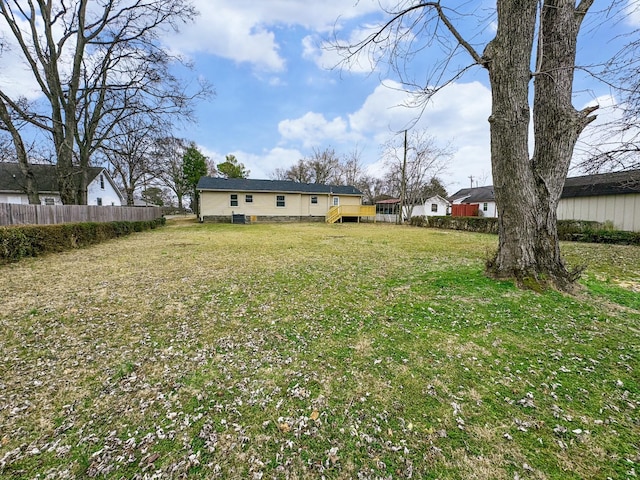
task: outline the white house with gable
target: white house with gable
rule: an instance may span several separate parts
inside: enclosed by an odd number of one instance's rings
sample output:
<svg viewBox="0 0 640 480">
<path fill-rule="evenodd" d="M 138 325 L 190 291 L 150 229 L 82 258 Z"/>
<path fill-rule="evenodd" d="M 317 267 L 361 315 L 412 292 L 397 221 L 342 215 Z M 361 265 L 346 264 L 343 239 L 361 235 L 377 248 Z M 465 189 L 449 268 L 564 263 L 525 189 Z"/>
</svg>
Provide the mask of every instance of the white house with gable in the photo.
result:
<svg viewBox="0 0 640 480">
<path fill-rule="evenodd" d="M 448 200 L 438 195 L 436 195 L 425 200 L 424 203 L 414 205 L 411 214 L 412 217 L 419 216 L 442 216 L 447 215 L 450 204 Z"/>
<path fill-rule="evenodd" d="M 87 204 L 102 206 L 122 206 L 126 201 L 108 172 L 102 167 L 88 167 L 89 180 L 87 191 Z M 29 204 L 25 186 L 26 182 L 18 163 L 6 162 L 0 162 L 0 203 Z M 32 164 L 31 168 L 34 175 L 40 199 L 42 205 L 62 205 L 57 183 L 55 165 Z"/>
</svg>

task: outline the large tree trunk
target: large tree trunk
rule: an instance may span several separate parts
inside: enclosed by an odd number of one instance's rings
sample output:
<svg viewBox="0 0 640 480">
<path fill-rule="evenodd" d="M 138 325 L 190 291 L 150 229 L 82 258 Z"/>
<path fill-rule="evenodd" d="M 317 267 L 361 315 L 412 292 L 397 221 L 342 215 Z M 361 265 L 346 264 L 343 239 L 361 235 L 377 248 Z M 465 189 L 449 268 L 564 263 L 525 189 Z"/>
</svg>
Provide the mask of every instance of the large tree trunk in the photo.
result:
<svg viewBox="0 0 640 480">
<path fill-rule="evenodd" d="M 592 109 L 577 113 L 571 103 L 577 36 L 582 19 L 593 0 L 584 1 L 577 9 L 574 0 L 547 0 L 542 7 L 538 52 L 538 67 L 535 73 L 534 127 L 535 151 L 530 160 L 528 146 L 530 69 L 538 4 L 537 0 L 498 0 L 498 33 L 485 51 L 484 58 L 490 74 L 493 98 L 490 122 L 492 164 L 496 202 L 498 208 L 499 248 L 496 257 L 488 265 L 489 272 L 497 278 L 515 278 L 520 285 L 534 287 L 549 284 L 563 290 L 569 290 L 577 275 L 567 270 L 561 258 L 557 230 L 557 208 L 575 144 L 581 131 L 594 118 L 588 116 Z"/>
</svg>

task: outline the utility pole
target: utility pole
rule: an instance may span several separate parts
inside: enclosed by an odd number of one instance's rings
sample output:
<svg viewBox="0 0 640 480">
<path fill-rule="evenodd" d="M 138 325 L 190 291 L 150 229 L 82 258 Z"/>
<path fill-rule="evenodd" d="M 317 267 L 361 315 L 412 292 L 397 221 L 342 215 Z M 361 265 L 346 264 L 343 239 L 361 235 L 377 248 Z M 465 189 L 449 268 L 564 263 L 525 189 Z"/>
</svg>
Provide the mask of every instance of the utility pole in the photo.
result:
<svg viewBox="0 0 640 480">
<path fill-rule="evenodd" d="M 470 185 L 472 189 L 473 187 L 473 179 L 474 179 L 473 175 L 470 175 L 468 178 L 470 179 L 471 185 Z"/>
<path fill-rule="evenodd" d="M 399 224 L 404 224 L 404 208 L 406 192 L 406 174 L 407 152 L 407 129 L 404 132 L 404 148 L 403 163 L 401 175 L 401 187 L 399 220 Z"/>
</svg>

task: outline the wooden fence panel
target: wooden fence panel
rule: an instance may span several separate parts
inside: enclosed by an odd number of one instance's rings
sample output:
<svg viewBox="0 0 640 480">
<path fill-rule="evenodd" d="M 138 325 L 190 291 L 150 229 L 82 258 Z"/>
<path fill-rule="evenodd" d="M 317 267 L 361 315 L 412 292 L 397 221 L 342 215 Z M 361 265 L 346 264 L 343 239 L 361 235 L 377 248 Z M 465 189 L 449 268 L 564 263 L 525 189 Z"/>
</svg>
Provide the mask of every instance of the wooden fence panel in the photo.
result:
<svg viewBox="0 0 640 480">
<path fill-rule="evenodd" d="M 149 221 L 162 217 L 161 207 L 121 207 L 115 206 L 57 205 L 29 205 L 0 203 L 0 226 L 19 225 L 39 225 L 88 222 L 134 221 Z"/>
</svg>

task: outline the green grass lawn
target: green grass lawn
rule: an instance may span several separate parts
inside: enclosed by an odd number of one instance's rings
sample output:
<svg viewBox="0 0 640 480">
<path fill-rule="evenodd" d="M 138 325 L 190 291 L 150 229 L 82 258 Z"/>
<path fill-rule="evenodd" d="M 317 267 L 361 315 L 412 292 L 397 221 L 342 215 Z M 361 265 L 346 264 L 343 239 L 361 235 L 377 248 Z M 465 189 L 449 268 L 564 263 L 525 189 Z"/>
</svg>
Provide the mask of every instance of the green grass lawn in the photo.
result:
<svg viewBox="0 0 640 480">
<path fill-rule="evenodd" d="M 389 479 L 622 479 L 640 476 L 640 247 L 564 243 L 563 251 L 570 265 L 587 265 L 578 296 L 517 290 L 510 282 L 494 282 L 483 275 L 484 261 L 497 246 L 496 236 L 376 224 L 221 225 L 169 222 L 167 227 L 75 251 L 26 260 L 0 267 L 0 478 L 108 478 Z"/>
</svg>

